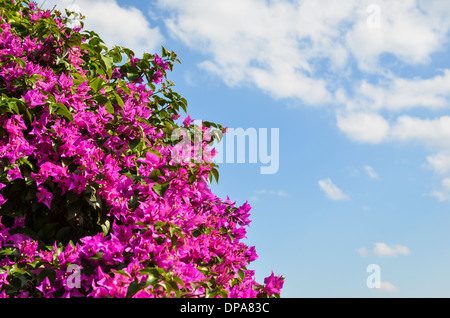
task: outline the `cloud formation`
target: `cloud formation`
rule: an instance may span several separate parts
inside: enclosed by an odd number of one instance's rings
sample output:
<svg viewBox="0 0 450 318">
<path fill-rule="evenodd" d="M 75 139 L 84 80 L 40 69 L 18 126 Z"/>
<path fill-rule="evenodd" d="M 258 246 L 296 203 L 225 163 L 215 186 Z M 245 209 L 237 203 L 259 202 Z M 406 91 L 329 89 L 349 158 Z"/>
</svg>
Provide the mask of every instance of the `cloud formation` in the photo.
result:
<svg viewBox="0 0 450 318">
<path fill-rule="evenodd" d="M 380 284 L 380 288 L 376 290 L 379 290 L 381 292 L 393 293 L 398 292 L 397 286 L 396 288 L 392 283 L 391 283 L 387 281 L 381 281 Z"/>
<path fill-rule="evenodd" d="M 372 251 L 372 252 L 368 251 L 365 247 L 360 247 L 362 248 L 357 249 L 358 254 L 363 257 L 369 256 L 372 253 L 376 256 L 382 257 L 395 256 L 403 255 L 405 256 L 410 254 L 410 249 L 406 246 L 395 244 L 397 245 L 390 246 L 383 242 L 376 242 Z"/>
<path fill-rule="evenodd" d="M 401 245 L 389 246 L 385 243 L 381 242 L 376 243 L 373 251 L 375 255 L 380 256 L 392 256 L 405 255 L 409 255 L 410 253 L 409 248 Z"/>
<path fill-rule="evenodd" d="M 158 27 L 152 27 L 143 12 L 132 6 L 126 7 L 122 7 L 114 0 L 96 0 L 92 1 L 88 0 L 61 0 L 57 1 L 53 0 L 48 0 L 43 3 L 46 8 L 53 8 L 56 4 L 56 9 L 64 12 L 65 7 L 71 9 L 71 11 L 80 12 L 85 16 L 85 30 L 95 30 L 110 49 L 114 45 L 121 45 L 130 48 L 135 52 L 137 56 L 141 56 L 143 52 L 152 53 L 162 45 L 163 37 Z"/>
<path fill-rule="evenodd" d="M 198 67 L 223 80 L 229 86 L 253 85 L 275 98 L 292 98 L 301 100 L 305 105 L 328 107 L 335 110 L 337 128 L 349 138 L 360 143 L 373 143 L 416 141 L 435 152 L 442 162 L 445 153 L 450 151 L 448 116 L 432 114 L 450 108 L 450 70 L 447 65 L 434 60 L 434 54 L 441 52 L 448 40 L 450 25 L 450 3 L 437 0 L 365 1 L 347 0 L 340 1 L 320 0 L 271 0 L 263 2 L 255 0 L 235 0 L 211 2 L 207 0 L 159 0 L 159 7 L 171 14 L 164 22 L 171 36 L 200 53 L 203 58 Z M 411 114 L 415 110 L 422 110 L 421 116 Z M 450 165 L 450 159 L 445 158 L 445 166 Z M 406 68 L 411 72 L 405 73 Z"/>
<path fill-rule="evenodd" d="M 368 165 L 366 165 L 363 167 L 365 171 L 371 179 L 379 179 L 379 175 L 376 172 L 374 168 Z"/>
<path fill-rule="evenodd" d="M 328 178 L 328 179 L 319 180 L 318 183 L 320 188 L 326 195 L 329 199 L 334 200 L 349 200 L 349 196 L 346 194 L 340 189 Z"/>
<path fill-rule="evenodd" d="M 255 194 L 250 197 L 250 200 L 253 201 L 258 201 L 262 198 L 260 197 L 267 197 L 268 195 L 278 197 L 280 198 L 289 196 L 288 195 L 288 193 L 286 191 L 282 190 L 273 190 L 262 189 L 258 190 L 255 190 L 254 192 Z"/>
</svg>

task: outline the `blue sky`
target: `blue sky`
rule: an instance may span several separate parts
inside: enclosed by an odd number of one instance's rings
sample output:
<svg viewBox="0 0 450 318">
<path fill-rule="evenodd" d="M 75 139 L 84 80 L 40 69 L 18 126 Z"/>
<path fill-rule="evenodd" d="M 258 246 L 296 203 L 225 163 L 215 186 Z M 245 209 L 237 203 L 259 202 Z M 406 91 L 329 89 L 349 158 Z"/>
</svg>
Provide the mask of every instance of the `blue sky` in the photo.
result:
<svg viewBox="0 0 450 318">
<path fill-rule="evenodd" d="M 163 0 L 159 1 L 91 0 L 39 1 L 42 6 L 79 9 L 86 17 L 86 28 L 95 30 L 110 45 L 125 45 L 139 53 L 159 53 L 161 45 L 177 53 L 182 62 L 168 77 L 176 84 L 176 90 L 188 100 L 191 117 L 220 123 L 231 128 L 279 128 L 279 170 L 273 174 L 260 174 L 261 163 L 221 163 L 219 185 L 213 185 L 215 193 L 224 198 L 228 196 L 239 205 L 247 199 L 253 208 L 247 243 L 255 246 L 260 258 L 251 265 L 260 282 L 273 271 L 286 277 L 283 297 L 446 297 L 450 296 L 450 85 L 449 37 L 450 23 L 450 2 L 443 0 L 356 1 L 306 0 L 301 1 L 275 0 Z M 366 282 L 372 273 L 365 270 L 372 263 L 380 267 L 381 288 L 369 288 Z"/>
</svg>

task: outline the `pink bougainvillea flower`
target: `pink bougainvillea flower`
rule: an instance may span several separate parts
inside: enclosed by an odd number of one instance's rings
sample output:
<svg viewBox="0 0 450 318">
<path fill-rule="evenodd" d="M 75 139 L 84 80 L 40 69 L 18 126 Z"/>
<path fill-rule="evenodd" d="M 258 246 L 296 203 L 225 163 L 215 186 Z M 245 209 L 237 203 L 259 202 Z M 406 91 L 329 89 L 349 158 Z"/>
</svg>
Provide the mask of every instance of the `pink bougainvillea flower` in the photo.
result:
<svg viewBox="0 0 450 318">
<path fill-rule="evenodd" d="M 23 228 L 25 225 L 25 217 L 16 217 L 14 221 L 14 225 L 11 229 Z"/>
<path fill-rule="evenodd" d="M 45 96 L 41 93 L 39 89 L 32 89 L 34 90 L 27 91 L 24 97 L 25 102 L 28 103 L 29 107 L 32 108 L 44 104 L 44 100 Z"/>
<path fill-rule="evenodd" d="M 119 68 L 114 68 L 112 72 L 111 77 L 113 79 L 118 79 L 122 78 L 122 74 L 119 70 Z"/>
<path fill-rule="evenodd" d="M 182 122 L 185 127 L 189 127 L 192 122 L 194 122 L 194 120 L 192 120 L 189 114 L 188 114 L 186 118 L 182 121 L 184 122 Z"/>
<path fill-rule="evenodd" d="M 154 60 L 155 64 L 161 67 L 165 70 L 169 70 L 169 68 L 168 63 L 162 60 L 158 55 L 159 54 L 155 54 Z"/>
<path fill-rule="evenodd" d="M 46 298 L 54 298 L 53 294 L 52 294 L 55 290 L 56 289 L 52 286 L 50 281 L 48 277 L 46 276 L 45 278 L 36 288 L 44 294 L 42 295 Z"/>
<path fill-rule="evenodd" d="M 136 66 L 136 62 L 140 61 L 140 59 L 135 57 L 136 56 L 131 56 L 130 61 L 131 66 L 135 67 Z"/>
<path fill-rule="evenodd" d="M 160 70 L 157 70 L 153 75 L 152 79 L 153 83 L 158 84 L 162 82 L 164 75 Z"/>
<path fill-rule="evenodd" d="M 53 194 L 43 187 L 41 186 L 38 187 L 38 191 L 36 194 L 37 198 L 39 199 L 36 201 L 42 203 L 48 207 L 48 209 L 51 209 L 51 203 L 53 198 Z"/>
<path fill-rule="evenodd" d="M 0 206 L 7 202 L 8 199 L 5 199 L 0 193 Z"/>
<path fill-rule="evenodd" d="M 282 288 L 284 283 L 284 278 L 281 276 L 275 276 L 272 270 L 272 274 L 264 279 L 265 286 L 264 289 L 267 293 L 269 295 L 280 294 Z"/>
<path fill-rule="evenodd" d="M 11 180 L 19 179 L 17 178 L 23 179 L 23 177 L 18 167 L 19 166 L 14 166 L 14 168 L 10 169 L 7 174 L 9 179 L 9 180 L 13 181 Z"/>
</svg>

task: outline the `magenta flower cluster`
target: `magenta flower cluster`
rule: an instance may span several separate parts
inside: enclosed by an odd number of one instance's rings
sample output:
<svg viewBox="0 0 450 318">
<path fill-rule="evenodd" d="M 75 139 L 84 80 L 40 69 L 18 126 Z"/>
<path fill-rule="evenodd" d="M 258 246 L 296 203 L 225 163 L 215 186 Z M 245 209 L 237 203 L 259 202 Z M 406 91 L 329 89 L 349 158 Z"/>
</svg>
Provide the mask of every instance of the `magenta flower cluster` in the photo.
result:
<svg viewBox="0 0 450 318">
<path fill-rule="evenodd" d="M 247 202 L 239 206 L 228 199 L 222 200 L 212 193 L 208 181 L 214 167 L 209 160 L 199 163 L 173 161 L 175 146 L 168 137 L 180 119 L 184 128 L 191 128 L 191 119 L 183 120 L 178 113 L 180 99 L 164 80 L 176 57 L 164 50 L 162 55 L 147 55 L 139 60 L 127 49 L 105 50 L 95 33 L 81 33 L 81 27 L 67 28 L 62 13 L 41 10 L 33 2 L 0 0 L 4 9 L 0 9 L 0 235 L 0 297 L 251 297 L 280 295 L 284 277 L 272 274 L 261 284 L 255 282 L 255 272 L 246 267 L 258 257 L 254 248 L 243 243 L 249 223 L 250 206 Z M 203 141 L 204 152 L 212 156 L 215 152 Z M 129 59 L 121 67 L 115 64 L 124 55 Z M 211 127 L 205 124 L 204 133 L 209 134 Z"/>
</svg>

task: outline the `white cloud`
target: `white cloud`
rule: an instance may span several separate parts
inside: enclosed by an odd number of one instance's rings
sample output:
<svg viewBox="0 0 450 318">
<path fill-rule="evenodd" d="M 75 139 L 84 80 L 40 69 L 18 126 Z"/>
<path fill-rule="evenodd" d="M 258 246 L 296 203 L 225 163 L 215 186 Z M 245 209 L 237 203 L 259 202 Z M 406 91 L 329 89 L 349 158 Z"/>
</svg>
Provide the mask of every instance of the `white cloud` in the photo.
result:
<svg viewBox="0 0 450 318">
<path fill-rule="evenodd" d="M 286 192 L 282 190 L 278 190 L 276 193 L 276 195 L 280 197 L 284 197 L 288 196 L 287 192 Z"/>
<path fill-rule="evenodd" d="M 429 61 L 430 55 L 441 47 L 448 27 L 448 23 L 444 24 L 442 29 L 438 28 L 434 19 L 435 15 L 431 12 L 426 12 L 418 10 L 416 1 L 410 0 L 391 1 L 387 0 L 381 0 L 374 3 L 372 0 L 359 2 L 360 6 L 356 8 L 358 13 L 356 22 L 353 27 L 346 35 L 347 44 L 353 54 L 356 58 L 360 69 L 372 72 L 378 72 L 377 68 L 379 59 L 383 54 L 387 53 L 392 54 L 403 61 L 410 64 L 425 63 Z M 367 21 L 370 16 L 379 13 L 380 28 L 368 26 Z M 375 4 L 380 8 L 378 12 L 367 12 L 366 9 L 371 4 Z"/>
<path fill-rule="evenodd" d="M 366 172 L 370 178 L 375 179 L 379 179 L 379 176 L 375 171 L 373 167 L 366 165 L 363 167 Z"/>
<path fill-rule="evenodd" d="M 410 251 L 408 247 L 406 246 L 398 245 L 390 246 L 385 243 L 381 242 L 376 242 L 372 251 L 370 251 L 364 247 L 360 247 L 357 251 L 357 252 L 360 256 L 364 257 L 368 256 L 372 254 L 376 256 L 384 257 L 387 256 L 409 255 Z"/>
<path fill-rule="evenodd" d="M 376 113 L 365 113 L 361 112 L 359 113 L 337 114 L 337 127 L 350 138 L 358 142 L 375 143 L 379 143 L 385 140 L 388 136 L 390 127 L 388 121 L 380 115 Z"/>
<path fill-rule="evenodd" d="M 324 191 L 328 198 L 332 200 L 348 200 L 349 196 L 342 192 L 341 188 L 340 190 L 329 178 L 327 179 L 319 180 L 318 183 L 321 190 Z"/>
<path fill-rule="evenodd" d="M 398 290 L 392 283 L 385 281 L 381 281 L 380 284 L 380 288 L 377 288 L 377 291 L 384 292 L 393 293 L 398 292 Z"/>
<path fill-rule="evenodd" d="M 136 8 L 131 6 L 126 8 L 119 6 L 115 0 L 78 0 L 75 2 L 71 0 L 62 0 L 58 1 L 52 0 L 44 3 L 46 8 L 52 8 L 55 4 L 57 9 L 64 12 L 64 8 L 70 8 L 74 11 L 80 10 L 85 17 L 85 30 L 92 30 L 98 33 L 107 46 L 111 49 L 113 45 L 119 45 L 127 47 L 133 50 L 137 56 L 141 56 L 143 52 L 153 53 L 157 49 L 159 50 L 163 40 L 159 28 L 150 26 L 150 24 L 142 12 Z"/>
<path fill-rule="evenodd" d="M 378 256 L 390 256 L 405 255 L 409 255 L 410 253 L 409 248 L 405 246 L 397 245 L 393 246 L 389 246 L 385 243 L 381 242 L 376 242 L 374 248 L 373 253 Z"/>
<path fill-rule="evenodd" d="M 260 200 L 260 196 L 269 195 L 279 197 L 287 197 L 288 195 L 288 193 L 286 191 L 282 190 L 275 190 L 259 189 L 261 190 L 256 190 L 254 191 L 255 195 L 252 196 L 252 201 L 258 201 Z"/>
<path fill-rule="evenodd" d="M 159 7 L 171 13 L 164 21 L 171 35 L 206 56 L 200 67 L 220 77 L 230 86 L 252 83 L 275 98 L 292 97 L 298 98 L 309 104 L 334 103 L 334 93 L 341 88 L 335 80 L 347 76 L 348 61 L 351 57 L 356 59 L 360 71 L 387 75 L 390 71 L 380 67 L 380 58 L 387 52 L 407 64 L 428 63 L 432 54 L 441 48 L 450 25 L 442 14 L 442 5 L 420 3 L 423 8 L 419 11 L 417 2 L 412 0 L 392 1 L 377 1 L 378 12 L 368 12 L 368 8 L 374 5 L 372 0 L 359 1 L 353 0 L 338 1 L 322 0 L 272 1 L 242 0 L 214 1 L 202 0 L 159 0 Z M 387 78 L 388 85 L 394 86 L 400 96 L 389 94 L 390 90 L 381 90 L 383 94 L 377 96 L 376 105 L 387 101 L 393 107 L 409 107 L 409 102 L 429 105 L 442 104 L 442 100 L 433 95 L 436 85 L 431 81 L 406 81 Z M 361 86 L 362 93 L 379 90 L 378 86 L 363 81 L 354 83 Z M 379 14 L 380 28 L 373 28 L 367 22 L 373 13 Z M 432 89 L 427 93 L 427 83 Z M 323 74 L 324 66 L 328 71 Z"/>
<path fill-rule="evenodd" d="M 445 149 L 450 149 L 450 116 L 442 116 L 435 119 L 425 119 L 403 115 L 398 118 L 396 123 L 392 126 L 391 137 L 395 140 L 405 141 L 414 140 L 419 141 L 424 145 L 429 148 L 442 150 Z"/>
<path fill-rule="evenodd" d="M 403 78 L 390 75 L 381 82 L 376 84 L 369 83 L 367 80 L 363 79 L 356 88 L 356 93 L 352 100 L 352 104 L 349 105 L 352 109 L 356 107 L 359 110 L 368 110 L 373 111 L 388 110 L 396 113 L 418 107 L 434 110 L 450 107 L 448 100 L 450 96 L 450 70 L 446 69 L 440 74 L 427 78 Z"/>
<path fill-rule="evenodd" d="M 437 153 L 432 155 L 427 156 L 426 161 L 427 159 L 428 164 L 427 166 L 432 169 L 440 175 L 447 174 L 450 172 L 450 153 L 440 152 Z"/>
<path fill-rule="evenodd" d="M 364 247 L 360 247 L 362 248 L 357 249 L 358 254 L 362 257 L 365 257 L 369 255 L 369 254 L 368 250 Z"/>
<path fill-rule="evenodd" d="M 351 13 L 354 6 L 354 1 L 337 2 L 333 1 L 275 1 L 263 2 L 255 0 L 234 0 L 213 2 L 206 0 L 167 0 L 158 2 L 161 7 L 173 13 L 165 22 L 172 36 L 180 40 L 189 46 L 204 53 L 207 57 L 199 66 L 204 69 L 222 78 L 226 84 L 231 86 L 253 84 L 275 98 L 298 98 L 309 104 L 320 104 L 333 102 L 333 95 L 328 88 L 329 82 L 317 75 L 318 69 L 330 60 L 332 69 L 344 67 L 348 58 L 348 52 L 340 41 L 340 28 Z"/>
<path fill-rule="evenodd" d="M 441 186 L 439 190 L 432 191 L 430 194 L 430 195 L 435 197 L 438 198 L 439 201 L 449 201 L 450 199 L 450 178 L 448 177 L 441 179 Z"/>
</svg>

